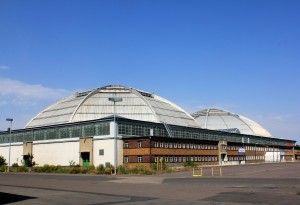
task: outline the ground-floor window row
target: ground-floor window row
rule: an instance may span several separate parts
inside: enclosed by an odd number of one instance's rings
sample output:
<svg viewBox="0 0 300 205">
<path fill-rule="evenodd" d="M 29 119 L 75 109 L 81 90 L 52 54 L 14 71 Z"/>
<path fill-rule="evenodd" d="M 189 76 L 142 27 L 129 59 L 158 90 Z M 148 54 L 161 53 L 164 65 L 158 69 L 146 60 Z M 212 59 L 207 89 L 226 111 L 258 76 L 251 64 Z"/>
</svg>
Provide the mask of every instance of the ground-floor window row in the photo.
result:
<svg viewBox="0 0 300 205">
<path fill-rule="evenodd" d="M 265 156 L 260 156 L 262 155 L 256 156 L 247 156 L 241 155 L 239 156 L 228 156 L 228 161 L 238 161 L 253 160 L 265 160 Z"/>
<path fill-rule="evenodd" d="M 217 162 L 218 160 L 218 156 L 152 156 L 152 160 L 150 162 L 149 160 L 149 156 L 124 156 L 124 158 L 123 162 L 126 163 L 143 163 L 148 162 L 146 163 L 152 162 L 156 162 L 161 161 L 169 163 L 173 163 L 190 162 Z"/>
<path fill-rule="evenodd" d="M 250 151 L 265 151 L 270 152 L 275 151 L 273 152 L 284 151 L 290 151 L 292 150 L 281 149 L 274 147 L 264 147 L 248 146 L 243 146 L 245 147 L 236 145 L 235 146 L 229 145 L 227 147 L 227 150 L 233 151 L 237 151 L 240 148 L 245 148 L 245 150 Z"/>
</svg>

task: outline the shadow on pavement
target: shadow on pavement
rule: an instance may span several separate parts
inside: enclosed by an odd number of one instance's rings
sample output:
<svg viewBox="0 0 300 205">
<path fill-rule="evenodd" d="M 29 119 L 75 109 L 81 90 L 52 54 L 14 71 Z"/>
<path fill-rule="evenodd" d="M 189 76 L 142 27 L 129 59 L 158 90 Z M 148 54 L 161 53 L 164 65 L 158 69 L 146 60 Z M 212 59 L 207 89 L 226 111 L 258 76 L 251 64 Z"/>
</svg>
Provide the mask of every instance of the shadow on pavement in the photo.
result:
<svg viewBox="0 0 300 205">
<path fill-rule="evenodd" d="M 12 194 L 0 192 L 0 204 L 3 205 L 1 204 L 6 204 L 13 203 L 26 200 L 30 199 L 34 199 L 36 197 L 32 197 L 20 195 Z"/>
</svg>

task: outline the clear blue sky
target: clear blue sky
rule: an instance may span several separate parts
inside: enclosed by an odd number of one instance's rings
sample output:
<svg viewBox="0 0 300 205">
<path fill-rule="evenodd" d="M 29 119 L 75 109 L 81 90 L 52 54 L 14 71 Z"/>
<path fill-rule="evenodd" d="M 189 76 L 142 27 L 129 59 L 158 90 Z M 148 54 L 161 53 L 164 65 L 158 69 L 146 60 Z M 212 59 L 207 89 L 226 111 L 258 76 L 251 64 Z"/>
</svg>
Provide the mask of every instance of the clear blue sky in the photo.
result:
<svg viewBox="0 0 300 205">
<path fill-rule="evenodd" d="M 94 0 L 85 1 L 37 0 L 18 1 L 0 0 L 0 119 L 0 131 L 8 127 L 5 117 L 14 117 L 14 128 L 22 128 L 31 117 L 41 110 L 62 97 L 74 92 L 99 87 L 110 84 L 120 84 L 152 92 L 174 102 L 188 111 L 192 112 L 209 107 L 217 107 L 243 115 L 259 123 L 271 132 L 275 137 L 292 139 L 300 141 L 300 22 L 300 1 L 294 0 L 253 0 L 249 1 L 197 0 L 193 1 L 141 0 L 106 1 Z"/>
</svg>

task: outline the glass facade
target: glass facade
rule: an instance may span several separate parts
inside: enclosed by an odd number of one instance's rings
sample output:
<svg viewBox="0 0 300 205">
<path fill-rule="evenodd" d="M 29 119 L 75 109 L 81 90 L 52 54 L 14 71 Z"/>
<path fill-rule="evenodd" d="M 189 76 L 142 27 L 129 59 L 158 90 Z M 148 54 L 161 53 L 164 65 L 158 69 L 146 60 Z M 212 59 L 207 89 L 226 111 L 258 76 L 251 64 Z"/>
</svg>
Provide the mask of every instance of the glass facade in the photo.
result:
<svg viewBox="0 0 300 205">
<path fill-rule="evenodd" d="M 245 135 L 237 133 L 233 133 L 218 131 L 209 130 L 197 128 L 176 126 L 174 125 L 168 125 L 172 137 L 182 139 L 200 140 L 215 141 L 224 141 L 236 143 L 254 144 L 258 144 L 270 146 L 270 145 L 277 146 L 287 146 L 294 145 L 295 142 L 288 140 L 255 136 L 249 135 Z M 153 129 L 153 136 L 160 137 L 169 137 L 169 136 L 163 124 L 138 122 L 136 121 L 132 122 L 128 122 L 118 121 L 119 130 L 119 134 L 125 136 L 140 136 L 145 137 L 150 136 L 150 130 Z"/>
<path fill-rule="evenodd" d="M 86 137 L 106 135 L 110 135 L 110 126 L 109 122 L 97 122 L 93 123 L 78 125 L 68 125 L 57 127 L 46 128 L 42 128 L 38 129 L 39 128 L 25 130 L 21 130 L 12 133 L 11 140 L 12 143 L 19 142 L 27 142 L 43 140 L 61 139 L 81 137 Z M 5 132 L 6 133 L 0 133 L 0 143 L 9 143 L 9 133 Z"/>
<path fill-rule="evenodd" d="M 268 146 L 294 146 L 295 141 L 288 140 L 247 135 L 202 129 L 199 128 L 185 127 L 173 125 L 168 125 L 168 128 L 172 135 L 169 135 L 163 123 L 154 123 L 121 118 L 117 118 L 119 134 L 125 137 L 146 137 L 150 136 L 163 137 L 171 137 L 181 139 L 201 140 L 210 141 L 224 141 L 236 143 L 254 144 Z M 114 119 L 107 119 L 104 121 L 95 121 L 53 126 L 49 127 L 33 128 L 13 131 L 11 142 L 26 142 L 42 140 L 63 139 L 69 138 L 84 137 L 101 136 L 110 134 L 110 122 Z M 9 132 L 2 132 L 0 135 L 0 144 L 9 143 Z"/>
</svg>

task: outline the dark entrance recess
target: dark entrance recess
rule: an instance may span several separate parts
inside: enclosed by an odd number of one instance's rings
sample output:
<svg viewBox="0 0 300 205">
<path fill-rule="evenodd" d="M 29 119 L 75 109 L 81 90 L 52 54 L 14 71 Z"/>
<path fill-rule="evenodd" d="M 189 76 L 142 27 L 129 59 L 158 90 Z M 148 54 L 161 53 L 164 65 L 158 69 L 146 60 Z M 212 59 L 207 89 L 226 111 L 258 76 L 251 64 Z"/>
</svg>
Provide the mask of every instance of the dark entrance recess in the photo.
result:
<svg viewBox="0 0 300 205">
<path fill-rule="evenodd" d="M 81 153 L 82 165 L 85 166 L 89 166 L 90 164 L 90 152 L 83 152 Z"/>
<path fill-rule="evenodd" d="M 221 154 L 221 160 L 224 161 L 226 156 L 226 154 Z"/>
</svg>

